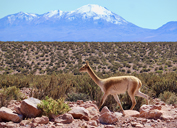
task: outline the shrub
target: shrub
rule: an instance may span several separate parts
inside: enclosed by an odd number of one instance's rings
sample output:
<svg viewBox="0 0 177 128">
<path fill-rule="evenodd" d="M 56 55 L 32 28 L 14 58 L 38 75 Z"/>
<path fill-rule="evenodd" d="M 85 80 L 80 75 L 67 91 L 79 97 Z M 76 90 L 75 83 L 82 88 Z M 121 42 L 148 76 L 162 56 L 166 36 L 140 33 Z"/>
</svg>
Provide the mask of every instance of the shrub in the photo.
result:
<svg viewBox="0 0 177 128">
<path fill-rule="evenodd" d="M 0 90 L 0 107 L 5 106 L 7 106 L 10 101 L 13 100 L 18 100 L 18 101 L 22 99 L 24 99 L 24 97 L 20 91 L 20 89 L 15 87 L 16 86 L 11 86 L 13 87 L 9 87 L 7 88 L 5 87 Z"/>
<path fill-rule="evenodd" d="M 49 117 L 54 114 L 54 115 L 63 114 L 69 111 L 70 111 L 70 107 L 65 103 L 64 104 L 64 99 L 62 98 L 55 100 L 46 96 L 45 100 L 41 100 L 43 101 L 41 103 L 37 105 L 38 108 L 42 110 L 44 116 L 45 115 Z"/>
<path fill-rule="evenodd" d="M 47 96 L 54 98 L 52 99 L 57 99 L 62 97 L 66 97 L 65 96 L 72 87 L 73 76 L 68 74 L 59 75 L 55 75 L 55 72 L 52 72 L 54 73 L 50 76 L 52 77 L 48 77 L 48 75 L 44 77 L 40 77 L 42 78 L 40 79 L 34 84 L 33 88 L 34 88 L 32 93 L 34 97 L 39 99 L 43 99 Z"/>
<path fill-rule="evenodd" d="M 159 97 L 160 99 L 168 104 L 177 104 L 177 97 L 175 93 L 174 92 L 164 91 L 164 93 L 161 93 Z"/>
<path fill-rule="evenodd" d="M 83 93 L 69 93 L 67 96 L 66 100 L 68 101 L 72 101 L 76 102 L 77 100 L 81 100 L 85 101 L 90 100 L 90 98 L 87 94 Z"/>
<path fill-rule="evenodd" d="M 156 73 L 163 73 L 163 70 L 157 70 Z"/>
</svg>

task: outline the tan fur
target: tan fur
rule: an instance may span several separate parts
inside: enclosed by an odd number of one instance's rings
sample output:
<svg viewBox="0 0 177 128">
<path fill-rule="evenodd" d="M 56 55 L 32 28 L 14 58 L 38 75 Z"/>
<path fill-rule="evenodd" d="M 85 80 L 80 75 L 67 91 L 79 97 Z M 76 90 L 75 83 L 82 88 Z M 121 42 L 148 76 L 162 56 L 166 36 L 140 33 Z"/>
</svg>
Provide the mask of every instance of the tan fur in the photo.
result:
<svg viewBox="0 0 177 128">
<path fill-rule="evenodd" d="M 148 96 L 145 94 L 141 92 L 140 93 L 140 88 L 142 85 L 141 81 L 136 77 L 132 76 L 124 76 L 112 77 L 104 79 L 100 79 L 93 71 L 89 65 L 88 61 L 86 61 L 86 64 L 82 67 L 81 67 L 79 71 L 82 72 L 87 72 L 94 81 L 101 89 L 103 93 L 104 93 L 100 103 L 99 108 L 99 110 L 104 103 L 108 95 L 113 95 L 115 99 L 120 107 L 124 115 L 124 111 L 122 107 L 118 96 L 117 95 L 117 94 L 121 94 L 126 92 L 127 91 L 132 101 L 132 105 L 130 109 L 132 110 L 136 104 L 135 96 L 137 96 L 142 97 L 146 99 L 146 104 L 148 104 Z"/>
</svg>

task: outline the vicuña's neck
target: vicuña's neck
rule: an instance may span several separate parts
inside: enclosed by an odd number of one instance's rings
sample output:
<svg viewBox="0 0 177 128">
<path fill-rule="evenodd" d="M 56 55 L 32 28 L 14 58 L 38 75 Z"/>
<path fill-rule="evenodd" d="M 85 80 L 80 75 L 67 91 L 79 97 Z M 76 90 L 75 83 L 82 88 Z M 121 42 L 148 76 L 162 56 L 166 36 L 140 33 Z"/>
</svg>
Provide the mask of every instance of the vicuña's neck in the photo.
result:
<svg viewBox="0 0 177 128">
<path fill-rule="evenodd" d="M 90 76 L 99 87 L 100 85 L 99 84 L 101 80 L 93 71 L 89 65 L 88 72 L 88 73 Z"/>
</svg>

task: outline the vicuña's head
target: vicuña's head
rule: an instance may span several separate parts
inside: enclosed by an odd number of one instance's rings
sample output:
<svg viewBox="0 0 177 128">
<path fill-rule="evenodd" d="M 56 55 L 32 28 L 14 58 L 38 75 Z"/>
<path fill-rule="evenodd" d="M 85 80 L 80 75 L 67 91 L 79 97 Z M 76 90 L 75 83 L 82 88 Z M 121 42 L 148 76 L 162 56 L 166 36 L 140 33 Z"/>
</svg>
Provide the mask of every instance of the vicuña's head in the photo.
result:
<svg viewBox="0 0 177 128">
<path fill-rule="evenodd" d="M 90 62 L 86 61 L 86 64 L 82 66 L 79 70 L 79 72 L 87 72 L 87 71 L 89 67 L 89 63 Z"/>
</svg>

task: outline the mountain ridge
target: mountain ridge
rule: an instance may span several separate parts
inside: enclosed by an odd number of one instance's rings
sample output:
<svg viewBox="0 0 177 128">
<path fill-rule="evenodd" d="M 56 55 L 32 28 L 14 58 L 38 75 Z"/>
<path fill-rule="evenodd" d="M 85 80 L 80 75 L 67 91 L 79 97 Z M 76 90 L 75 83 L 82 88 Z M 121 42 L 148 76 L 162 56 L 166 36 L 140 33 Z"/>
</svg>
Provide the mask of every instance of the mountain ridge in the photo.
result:
<svg viewBox="0 0 177 128">
<path fill-rule="evenodd" d="M 162 26 L 157 29 L 147 29 L 137 26 L 132 23 L 125 20 L 125 19 L 102 6 L 92 4 L 88 4 L 81 7 L 73 11 L 67 11 L 55 10 L 42 14 L 29 13 L 21 12 L 6 16 L 0 20 L 0 40 L 3 41 L 117 41 L 173 41 L 177 41 L 177 21 L 169 22 Z M 173 30 L 169 29 L 173 27 Z"/>
</svg>

